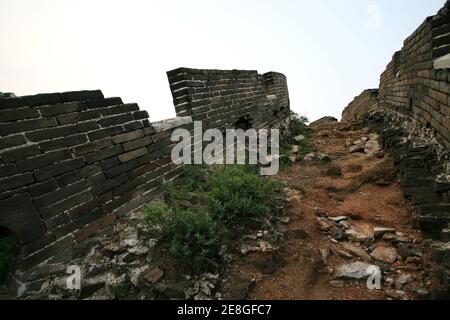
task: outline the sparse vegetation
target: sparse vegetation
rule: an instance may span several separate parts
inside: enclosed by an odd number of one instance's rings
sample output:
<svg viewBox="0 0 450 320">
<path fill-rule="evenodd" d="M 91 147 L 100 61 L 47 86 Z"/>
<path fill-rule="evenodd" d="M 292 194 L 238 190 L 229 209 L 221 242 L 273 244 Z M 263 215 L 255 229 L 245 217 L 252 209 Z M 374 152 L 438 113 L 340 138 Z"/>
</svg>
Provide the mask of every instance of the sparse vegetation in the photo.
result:
<svg viewBox="0 0 450 320">
<path fill-rule="evenodd" d="M 307 154 L 312 153 L 317 151 L 315 147 L 311 143 L 312 129 L 307 126 L 309 120 L 306 116 L 301 116 L 294 112 L 291 112 L 290 121 L 290 130 L 292 138 L 290 141 L 286 141 L 281 145 L 280 160 L 280 166 L 282 170 L 293 164 L 292 155 L 292 146 L 295 145 L 299 146 L 299 155 L 304 156 Z M 304 138 L 301 140 L 294 140 L 299 137 L 301 136 Z"/>
<path fill-rule="evenodd" d="M 215 267 L 215 262 L 220 248 L 218 243 L 220 232 L 219 228 L 210 215 L 205 212 L 197 212 L 179 207 L 172 207 L 162 202 L 157 202 L 146 207 L 144 221 L 146 227 L 152 236 L 165 246 L 168 250 L 181 264 L 191 266 L 194 273 L 199 273 L 209 271 Z"/>
<path fill-rule="evenodd" d="M 190 266 L 194 274 L 214 270 L 217 266 L 221 244 L 232 227 L 232 221 L 237 218 L 254 217 L 267 217 L 275 206 L 277 198 L 281 192 L 281 187 L 273 181 L 259 175 L 259 169 L 255 166 L 232 165 L 228 166 L 203 167 L 185 166 L 183 175 L 175 182 L 165 186 L 165 201 L 149 204 L 144 211 L 145 217 L 143 223 L 150 236 L 158 240 L 160 244 L 166 248 L 171 255 L 185 267 Z"/>
</svg>

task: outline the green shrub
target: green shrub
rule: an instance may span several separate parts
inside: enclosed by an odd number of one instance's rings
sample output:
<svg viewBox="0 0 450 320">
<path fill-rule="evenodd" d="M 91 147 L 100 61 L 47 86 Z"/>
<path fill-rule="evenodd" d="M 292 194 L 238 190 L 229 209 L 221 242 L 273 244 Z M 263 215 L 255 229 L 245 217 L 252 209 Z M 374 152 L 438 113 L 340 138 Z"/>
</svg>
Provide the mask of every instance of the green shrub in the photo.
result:
<svg viewBox="0 0 450 320">
<path fill-rule="evenodd" d="M 185 267 L 191 267 L 194 273 L 200 273 L 206 271 L 212 271 L 217 265 L 221 241 L 230 232 L 233 219 L 240 217 L 260 217 L 269 215 L 275 205 L 282 188 L 276 182 L 260 176 L 258 166 L 242 165 L 206 167 L 200 166 L 186 166 L 180 178 L 173 182 L 165 185 L 165 202 L 156 202 L 149 205 L 144 209 L 144 219 L 143 223 L 150 236 L 156 239 Z"/>
<path fill-rule="evenodd" d="M 306 124 L 310 121 L 307 117 L 298 115 L 297 113 L 293 112 L 291 112 L 290 121 L 291 130 L 291 134 L 295 137 L 296 136 L 303 135 L 308 138 L 311 132 L 308 128 Z"/>
<path fill-rule="evenodd" d="M 4 285 L 8 279 L 9 276 L 14 269 L 14 267 L 16 260 L 16 239 L 12 236 L 0 238 L 0 285 Z"/>
<path fill-rule="evenodd" d="M 220 247 L 219 243 L 220 231 L 219 227 L 212 219 L 210 215 L 204 212 L 195 212 L 189 209 L 177 208 L 173 208 L 166 204 L 161 202 L 156 202 L 145 207 L 144 212 L 144 225 L 151 236 L 156 239 L 183 265 L 192 267 L 193 273 L 199 273 L 209 271 L 215 267 Z"/>
<path fill-rule="evenodd" d="M 293 163 L 291 159 L 291 154 L 292 146 L 288 145 L 288 146 L 282 148 L 282 150 L 280 156 L 280 167 L 283 171 L 285 169 Z"/>
<path fill-rule="evenodd" d="M 207 180 L 208 195 L 211 201 L 211 212 L 215 219 L 224 223 L 229 222 L 236 217 L 255 217 L 269 215 L 274 204 L 274 198 L 276 194 L 276 185 L 274 181 L 261 177 L 253 167 L 235 165 L 237 166 L 226 166 L 212 170 Z"/>
</svg>

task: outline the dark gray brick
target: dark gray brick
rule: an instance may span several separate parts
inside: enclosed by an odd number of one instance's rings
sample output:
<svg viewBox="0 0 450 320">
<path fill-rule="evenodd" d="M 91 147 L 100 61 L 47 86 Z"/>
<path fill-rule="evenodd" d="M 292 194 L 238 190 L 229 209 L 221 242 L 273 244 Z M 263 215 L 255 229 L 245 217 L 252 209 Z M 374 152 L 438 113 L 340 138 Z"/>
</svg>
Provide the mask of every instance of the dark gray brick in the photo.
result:
<svg viewBox="0 0 450 320">
<path fill-rule="evenodd" d="M 62 101 L 67 102 L 90 100 L 103 99 L 104 97 L 103 93 L 99 90 L 95 90 L 87 91 L 89 90 L 85 90 L 83 91 L 79 91 L 65 92 L 60 94 Z"/>
<path fill-rule="evenodd" d="M 115 166 L 120 164 L 120 162 L 118 158 L 116 157 L 112 158 L 106 160 L 103 160 L 101 163 L 102 168 L 105 170 L 109 169 Z"/>
<path fill-rule="evenodd" d="M 38 142 L 46 140 L 54 139 L 63 137 L 68 136 L 74 135 L 78 133 L 77 127 L 75 125 L 71 125 L 71 126 L 52 128 L 40 130 L 35 131 L 26 133 L 26 137 L 31 141 L 34 142 Z"/>
<path fill-rule="evenodd" d="M 125 162 L 130 161 L 137 158 L 147 154 L 149 153 L 147 148 L 145 147 L 138 149 L 122 154 L 118 157 L 121 162 Z"/>
<path fill-rule="evenodd" d="M 7 109 L 21 107 L 27 106 L 25 100 L 21 97 L 14 97 L 10 98 L 6 98 L 0 99 L 0 110 L 3 109 Z"/>
<path fill-rule="evenodd" d="M 96 120 L 92 121 L 90 121 L 82 123 L 78 123 L 77 126 L 77 128 L 78 132 L 82 133 L 94 131 L 100 129 L 100 126 Z"/>
<path fill-rule="evenodd" d="M 14 135 L 16 136 L 12 136 L 0 139 L 0 150 L 2 150 L 14 147 L 19 146 L 26 143 L 25 137 L 22 135 Z"/>
<path fill-rule="evenodd" d="M 118 186 L 127 182 L 128 182 L 128 180 L 127 175 L 123 174 L 113 179 L 110 179 L 96 185 L 92 188 L 92 192 L 96 195 L 100 195 L 109 191 Z"/>
<path fill-rule="evenodd" d="M 119 105 L 123 104 L 122 99 L 117 97 L 113 97 L 111 98 L 102 99 L 92 100 L 86 101 L 88 108 L 102 108 L 106 107 Z"/>
<path fill-rule="evenodd" d="M 27 105 L 32 107 L 35 106 L 50 105 L 62 102 L 59 93 L 53 93 L 49 94 L 41 94 L 29 96 L 25 96 L 23 97 L 25 100 Z"/>
<path fill-rule="evenodd" d="M 116 135 L 123 133 L 124 130 L 122 126 L 115 126 L 117 127 L 113 127 L 95 131 L 88 134 L 90 140 L 93 141 L 99 140 Z"/>
<path fill-rule="evenodd" d="M 79 113 L 69 114 L 57 116 L 58 123 L 62 125 L 72 124 L 84 121 L 87 121 L 95 119 L 99 119 L 101 116 L 99 111 L 95 110 L 90 110 L 92 111 L 81 112 Z"/>
<path fill-rule="evenodd" d="M 128 152 L 129 151 L 134 150 L 139 148 L 144 147 L 152 143 L 152 138 L 147 136 L 147 137 L 140 138 L 140 139 L 128 142 L 123 144 L 124 150 Z"/>
<path fill-rule="evenodd" d="M 73 196 L 62 201 L 42 211 L 42 214 L 44 218 L 48 218 L 53 217 L 66 211 L 78 205 L 80 205 L 92 199 L 93 198 L 92 194 L 88 191 L 84 191 L 84 192 L 74 195 Z"/>
<path fill-rule="evenodd" d="M 100 111 L 103 116 L 109 116 L 121 114 L 130 113 L 134 111 L 139 111 L 139 106 L 136 104 L 120 104 L 122 105 L 113 106 L 101 109 Z"/>
<path fill-rule="evenodd" d="M 11 123 L 2 124 L 0 127 L 0 135 L 3 136 L 9 135 L 15 133 L 21 133 L 39 129 L 55 127 L 57 124 L 56 119 L 52 118 L 47 119 L 42 119 L 28 120 Z"/>
<path fill-rule="evenodd" d="M 113 198 L 111 193 L 106 193 L 89 201 L 84 204 L 73 209 L 68 212 L 69 216 L 74 220 L 79 218 L 91 212 L 96 209 L 100 209 L 103 205 L 109 201 L 111 201 Z"/>
<path fill-rule="evenodd" d="M 7 151 L 2 154 L 2 158 L 4 162 L 13 162 L 33 156 L 40 154 L 41 152 L 38 146 L 34 145 L 32 146 L 22 147 Z"/>
<path fill-rule="evenodd" d="M 80 134 L 72 136 L 71 136 L 44 142 L 42 142 L 38 145 L 45 151 L 49 151 L 68 147 L 79 145 L 87 142 L 87 138 L 85 134 Z"/>
<path fill-rule="evenodd" d="M 140 165 L 137 160 L 134 160 L 112 168 L 106 171 L 106 177 L 110 179 L 122 174 L 130 171 L 136 168 Z"/>
<path fill-rule="evenodd" d="M 47 117 L 70 113 L 79 112 L 85 109 L 86 107 L 84 103 L 82 102 L 72 102 L 70 103 L 61 103 L 53 105 L 47 106 L 43 106 L 39 108 L 41 112 L 42 116 Z"/>
<path fill-rule="evenodd" d="M 18 173 L 17 167 L 13 164 L 9 164 L 7 165 L 0 165 L 0 178 L 7 177 Z"/>
<path fill-rule="evenodd" d="M 24 186 L 29 185 L 35 182 L 33 175 L 30 173 L 24 173 L 26 174 L 22 174 L 13 176 L 6 178 L 0 179 L 0 193 L 8 190 L 12 190 Z"/>
<path fill-rule="evenodd" d="M 149 117 L 149 116 L 148 112 L 144 110 L 145 111 L 141 111 L 135 112 L 133 114 L 133 118 L 136 120 L 148 119 Z"/>
<path fill-rule="evenodd" d="M 23 108 L 19 108 L 11 109 L 0 111 L 0 122 L 8 122 L 28 119 L 37 118 L 40 116 L 38 111 L 34 109 L 27 107 Z"/>
<path fill-rule="evenodd" d="M 100 125 L 103 127 L 109 127 L 126 123 L 132 121 L 133 121 L 133 116 L 130 114 L 124 114 L 122 115 L 115 116 L 107 118 L 106 118 L 99 120 Z"/>
<path fill-rule="evenodd" d="M 87 181 L 81 181 L 69 186 L 64 188 L 62 188 L 47 194 L 37 199 L 34 199 L 33 202 L 40 208 L 45 208 L 53 205 L 58 202 L 71 197 L 75 194 L 80 193 L 88 188 Z"/>
<path fill-rule="evenodd" d="M 84 166 L 86 162 L 81 158 L 66 161 L 39 169 L 35 171 L 35 176 L 38 181 L 43 181 L 47 179 L 61 175 L 70 171 L 78 169 Z"/>
<path fill-rule="evenodd" d="M 126 131 L 129 131 L 136 130 L 144 128 L 144 125 L 139 121 L 133 121 L 135 122 L 131 122 L 124 125 Z"/>
<path fill-rule="evenodd" d="M 74 148 L 73 151 L 76 156 L 83 155 L 93 152 L 101 150 L 111 146 L 112 145 L 112 141 L 108 137 L 108 139 L 101 140 L 90 143 Z"/>
<path fill-rule="evenodd" d="M 17 162 L 18 169 L 22 172 L 30 171 L 36 169 L 65 160 L 70 159 L 72 154 L 67 150 L 59 150 L 61 151 L 50 152 L 36 157 L 32 157 L 25 160 L 21 160 Z"/>
<path fill-rule="evenodd" d="M 134 140 L 144 137 L 144 134 L 142 130 L 138 130 L 134 131 L 118 135 L 112 138 L 113 142 L 117 144 Z"/>
<path fill-rule="evenodd" d="M 118 155 L 122 153 L 123 153 L 123 148 L 121 145 L 117 145 L 103 150 L 92 153 L 89 154 L 85 156 L 87 163 L 90 164 Z"/>
<path fill-rule="evenodd" d="M 42 183 L 36 184 L 32 186 L 29 187 L 29 191 L 32 197 L 38 197 L 56 190 L 58 187 L 57 183 L 53 180 L 49 180 Z"/>
</svg>

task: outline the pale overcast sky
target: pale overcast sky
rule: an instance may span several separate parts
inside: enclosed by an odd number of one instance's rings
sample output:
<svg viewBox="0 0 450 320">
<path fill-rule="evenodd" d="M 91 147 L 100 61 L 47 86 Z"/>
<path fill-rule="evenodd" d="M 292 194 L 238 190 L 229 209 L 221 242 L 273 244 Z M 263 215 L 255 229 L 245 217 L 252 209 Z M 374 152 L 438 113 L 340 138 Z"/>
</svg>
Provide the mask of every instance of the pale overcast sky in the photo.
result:
<svg viewBox="0 0 450 320">
<path fill-rule="evenodd" d="M 442 0 L 183 0 L 0 0 L 0 92 L 14 92 L 19 95 L 101 88 L 106 96 L 121 96 L 125 102 L 136 102 L 150 113 L 152 121 L 174 116 L 174 109 L 165 71 L 179 67 L 258 70 L 259 72 L 276 71 L 284 73 L 288 79 L 292 109 L 314 120 L 325 115 L 340 117 L 343 108 L 364 89 L 378 86 L 379 76 L 395 51 L 401 48 L 404 39 L 416 29 L 427 16 L 435 14 L 446 1 Z"/>
</svg>

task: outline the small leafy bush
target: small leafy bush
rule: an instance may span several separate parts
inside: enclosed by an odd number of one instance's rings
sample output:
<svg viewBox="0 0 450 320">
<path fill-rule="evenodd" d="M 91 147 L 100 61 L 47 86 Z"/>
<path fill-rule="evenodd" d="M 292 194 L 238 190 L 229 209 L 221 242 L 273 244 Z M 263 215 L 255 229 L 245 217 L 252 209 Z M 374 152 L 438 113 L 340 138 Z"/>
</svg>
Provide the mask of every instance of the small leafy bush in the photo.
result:
<svg viewBox="0 0 450 320">
<path fill-rule="evenodd" d="M 270 213 L 274 203 L 274 198 L 276 194 L 276 186 L 275 182 L 260 176 L 254 166 L 225 166 L 211 171 L 207 181 L 208 195 L 211 201 L 211 213 L 215 219 L 223 223 L 227 223 L 238 217 L 257 217 L 266 216 Z"/>
<path fill-rule="evenodd" d="M 195 212 L 191 210 L 177 207 L 173 208 L 162 202 L 157 202 L 147 206 L 144 210 L 144 224 L 150 235 L 156 239 L 181 263 L 186 266 L 191 266 L 194 273 L 199 273 L 209 271 L 215 267 L 220 247 L 219 243 L 220 231 L 217 225 L 212 219 L 210 215 L 204 212 Z"/>
<path fill-rule="evenodd" d="M 291 112 L 290 121 L 291 128 L 291 132 L 294 137 L 296 136 L 303 135 L 307 138 L 310 134 L 310 130 L 307 128 L 307 124 L 309 121 L 308 117 L 302 116 L 301 116 L 294 112 Z"/>
<path fill-rule="evenodd" d="M 275 206 L 282 189 L 276 182 L 260 176 L 258 166 L 242 165 L 208 167 L 196 166 L 185 166 L 183 173 L 176 181 L 165 185 L 165 201 L 149 204 L 144 210 L 144 219 L 143 224 L 150 237 L 158 240 L 179 263 L 182 267 L 190 267 L 194 274 L 215 270 L 218 264 L 221 241 L 231 234 L 232 221 L 236 218 L 255 217 L 267 217 Z"/>
</svg>

